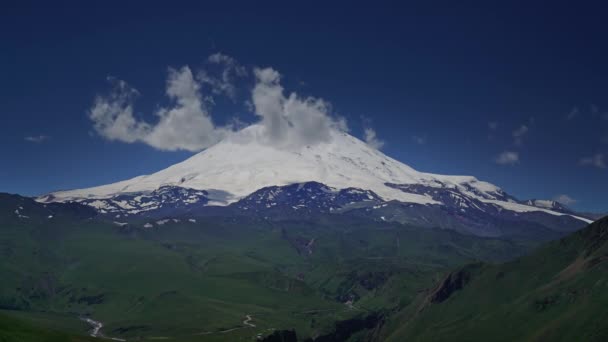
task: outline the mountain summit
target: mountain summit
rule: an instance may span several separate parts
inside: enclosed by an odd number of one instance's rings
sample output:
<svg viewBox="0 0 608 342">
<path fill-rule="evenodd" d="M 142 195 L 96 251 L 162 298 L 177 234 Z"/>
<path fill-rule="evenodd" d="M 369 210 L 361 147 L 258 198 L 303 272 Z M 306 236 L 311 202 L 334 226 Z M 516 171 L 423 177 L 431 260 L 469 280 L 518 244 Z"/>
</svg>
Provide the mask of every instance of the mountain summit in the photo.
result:
<svg viewBox="0 0 608 342">
<path fill-rule="evenodd" d="M 207 189 L 221 190 L 226 197 L 217 199 L 228 204 L 244 197 L 263 187 L 314 181 L 336 188 L 345 188 L 352 187 L 371 190 L 387 200 L 427 204 L 438 203 L 429 196 L 405 192 L 385 184 L 421 184 L 433 187 L 466 187 L 479 196 L 489 199 L 498 199 L 505 196 L 499 188 L 487 182 L 482 182 L 471 176 L 446 176 L 419 172 L 371 147 L 351 135 L 335 130 L 331 132 L 331 141 L 295 148 L 291 147 L 276 147 L 267 141 L 262 126 L 252 125 L 184 161 L 153 174 L 142 176 L 112 184 L 85 189 L 55 192 L 53 196 L 59 201 L 84 198 L 103 198 L 123 193 L 151 191 L 167 185 L 196 189 Z"/>
<path fill-rule="evenodd" d="M 535 205 L 535 201 L 519 201 L 495 185 L 479 180 L 472 176 L 458 176 L 442 175 L 420 172 L 386 155 L 347 133 L 332 129 L 330 140 L 311 145 L 292 147 L 278 147 L 268 141 L 262 125 L 252 125 L 230 136 L 213 146 L 179 163 L 158 172 L 107 185 L 84 189 L 57 192 L 38 198 L 42 202 L 58 202 L 73 201 L 85 203 L 108 212 L 123 212 L 135 214 L 159 207 L 173 201 L 183 206 L 196 205 L 228 206 L 240 201 L 262 189 L 270 187 L 283 187 L 295 184 L 311 182 L 319 183 L 328 187 L 319 190 L 325 192 L 346 189 L 356 189 L 370 191 L 369 202 L 380 209 L 382 220 L 395 220 L 434 226 L 445 226 L 445 220 L 432 219 L 426 216 L 436 217 L 437 213 L 427 213 L 421 216 L 420 212 L 432 208 L 439 209 L 445 214 L 460 221 L 459 217 L 470 219 L 472 215 L 477 217 L 474 221 L 488 221 L 479 214 L 494 216 L 510 213 L 515 216 L 531 213 L 556 217 L 567 216 L 579 221 L 590 221 L 562 208 Z M 140 200 L 147 196 L 158 196 L 158 201 L 148 199 L 143 206 Z M 268 207 L 278 205 L 272 201 L 274 196 L 265 196 Z M 307 202 L 299 204 L 303 208 L 311 203 Z M 411 216 L 418 216 L 418 220 L 410 221 Z M 341 196 L 340 203 L 344 206 L 345 198 Z M 414 215 L 412 206 L 418 209 Z M 359 197 L 351 202 L 361 201 Z"/>
</svg>

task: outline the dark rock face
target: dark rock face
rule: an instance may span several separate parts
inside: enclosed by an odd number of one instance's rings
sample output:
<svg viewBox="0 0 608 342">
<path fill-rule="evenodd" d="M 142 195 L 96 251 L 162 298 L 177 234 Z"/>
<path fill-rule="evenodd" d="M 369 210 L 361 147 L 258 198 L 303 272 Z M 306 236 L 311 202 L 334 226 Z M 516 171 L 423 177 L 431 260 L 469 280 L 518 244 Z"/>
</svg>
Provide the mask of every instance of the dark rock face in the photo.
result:
<svg viewBox="0 0 608 342">
<path fill-rule="evenodd" d="M 232 211 L 242 215 L 255 216 L 272 219 L 289 219 L 307 217 L 322 213 L 342 214 L 382 221 L 391 221 L 423 227 L 457 230 L 462 233 L 488 237 L 513 237 L 537 240 L 547 240 L 557 238 L 582 226 L 583 222 L 569 216 L 557 216 L 540 211 L 520 212 L 511 211 L 490 202 L 486 202 L 471 196 L 472 193 L 481 198 L 519 203 L 515 198 L 501 191 L 489 194 L 482 193 L 471 187 L 455 188 L 439 183 L 438 187 L 418 184 L 385 184 L 402 191 L 430 197 L 441 204 L 428 204 L 406 203 L 395 201 L 384 201 L 377 195 L 370 191 L 351 188 L 338 190 L 316 182 L 309 182 L 284 186 L 274 186 L 261 189 L 229 206 Z"/>
<path fill-rule="evenodd" d="M 440 303 L 448 299 L 451 295 L 465 287 L 468 284 L 472 277 L 472 271 L 481 267 L 481 264 L 473 264 L 451 273 L 445 278 L 433 292 L 430 297 L 430 302 L 435 304 Z"/>
<path fill-rule="evenodd" d="M 403 192 L 429 196 L 434 200 L 444 203 L 447 207 L 455 207 L 466 208 L 478 206 L 485 206 L 485 203 L 463 193 L 460 189 L 453 187 L 449 187 L 445 184 L 441 183 L 431 186 L 420 184 L 398 184 L 386 183 L 387 186 L 403 191 Z M 485 193 L 480 192 L 476 189 L 466 184 L 462 185 L 464 191 L 486 199 L 505 201 L 516 201 L 516 199 L 502 191 L 494 192 L 492 197 Z"/>
<path fill-rule="evenodd" d="M 77 203 L 71 202 L 69 203 L 53 203 L 45 204 L 44 207 L 52 212 L 56 216 L 66 216 L 75 218 L 80 219 L 85 219 L 94 217 L 98 214 L 95 209 L 88 206 Z"/>
<path fill-rule="evenodd" d="M 556 215 L 542 211 L 549 209 L 561 213 L 583 216 L 569 211 L 557 202 L 532 200 L 520 201 L 501 190 L 483 192 L 466 183 L 456 186 L 439 182 L 431 184 L 400 184 L 386 183 L 385 185 L 406 193 L 424 196 L 436 202 L 432 204 L 408 203 L 396 201 L 385 201 L 372 191 L 354 188 L 336 189 L 317 182 L 307 182 L 280 186 L 265 187 L 227 206 L 217 206 L 212 203 L 224 203 L 230 199 L 230 194 L 221 194 L 215 190 L 197 190 L 175 186 L 165 186 L 151 192 L 124 194 L 105 199 L 81 199 L 78 204 L 74 203 L 74 210 L 82 211 L 81 204 L 93 207 L 102 216 L 124 224 L 129 217 L 172 218 L 180 216 L 208 216 L 241 217 L 269 220 L 286 220 L 314 218 L 326 214 L 339 214 L 351 217 L 393 222 L 428 228 L 450 229 L 462 233 L 486 237 L 520 238 L 529 240 L 542 241 L 559 238 L 584 226 L 584 222 L 568 215 Z M 499 201 L 540 208 L 532 211 L 510 210 L 492 201 Z M 50 208 L 55 206 L 62 207 L 67 203 L 45 203 Z"/>
<path fill-rule="evenodd" d="M 591 255 L 597 250 L 608 244 L 608 216 L 596 221 L 583 230 L 578 231 L 577 234 L 586 241 L 586 249 L 584 253 L 584 257 L 588 257 Z"/>
<path fill-rule="evenodd" d="M 156 216 L 184 214 L 189 212 L 195 208 L 207 205 L 209 192 L 202 190 L 198 190 L 173 186 L 164 186 L 152 192 L 141 192 L 118 195 L 111 198 L 101 199 L 85 199 L 78 202 L 95 208 L 101 214 L 118 218 L 131 215 L 150 216 Z"/>
<path fill-rule="evenodd" d="M 454 230 L 467 234 L 488 237 L 499 237 L 520 238 L 536 240 L 548 240 L 558 238 L 585 225 L 582 221 L 566 215 L 559 216 L 540 211 L 518 212 L 506 209 L 491 202 L 496 200 L 528 205 L 501 191 L 489 194 L 483 193 L 476 193 L 474 189 L 448 187 L 441 183 L 438 187 L 419 184 L 395 184 L 387 183 L 386 185 L 400 190 L 404 192 L 427 196 L 442 204 L 430 204 L 404 203 L 396 201 L 383 202 L 377 205 L 349 209 L 348 213 L 358 216 L 370 217 L 377 220 L 398 222 L 422 227 L 448 229 Z M 474 194 L 480 198 L 470 196 Z"/>
<path fill-rule="evenodd" d="M 67 203 L 40 203 L 31 198 L 15 195 L 0 193 L 0 223 L 16 221 L 35 223 L 47 222 L 52 219 L 55 220 L 74 220 L 78 221 L 92 218 L 98 216 L 98 212 L 89 206 L 73 202 Z"/>
<path fill-rule="evenodd" d="M 309 182 L 282 186 L 275 186 L 263 188 L 237 202 L 234 206 L 245 211 L 256 212 L 281 211 L 307 213 L 328 213 L 353 204 L 360 203 L 373 204 L 382 202 L 382 199 L 372 191 L 353 188 L 349 188 L 338 190 L 317 182 Z"/>
</svg>

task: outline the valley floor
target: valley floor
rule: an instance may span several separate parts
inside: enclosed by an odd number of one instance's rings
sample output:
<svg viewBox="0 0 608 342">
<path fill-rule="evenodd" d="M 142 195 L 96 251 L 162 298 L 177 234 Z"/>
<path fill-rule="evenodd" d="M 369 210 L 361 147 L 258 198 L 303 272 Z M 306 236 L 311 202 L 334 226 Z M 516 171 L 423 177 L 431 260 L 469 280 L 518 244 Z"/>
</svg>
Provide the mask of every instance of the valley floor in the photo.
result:
<svg viewBox="0 0 608 342">
<path fill-rule="evenodd" d="M 213 340 L 248 341 L 269 336 L 276 331 L 296 330 L 299 339 L 327 337 L 340 329 L 340 322 L 356 326 L 359 319 L 405 306 L 449 269 L 477 259 L 508 258 L 522 252 L 526 247 L 507 241 L 469 237 L 454 232 L 410 227 L 399 224 L 379 224 L 358 219 L 340 219 L 336 216 L 317 220 L 273 222 L 255 219 L 206 218 L 196 222 L 172 222 L 154 229 L 143 228 L 136 222 L 123 227 L 97 220 L 72 221 L 24 220 L 3 224 L 0 230 L 0 252 L 4 255 L 0 267 L 4 280 L 0 287 L 0 308 L 9 309 L 9 314 L 43 327 L 65 331 L 78 336 L 92 335 L 120 339 L 170 339 L 178 341 Z M 79 318 L 89 319 L 89 326 Z M 57 325 L 58 319 L 66 324 Z"/>
</svg>

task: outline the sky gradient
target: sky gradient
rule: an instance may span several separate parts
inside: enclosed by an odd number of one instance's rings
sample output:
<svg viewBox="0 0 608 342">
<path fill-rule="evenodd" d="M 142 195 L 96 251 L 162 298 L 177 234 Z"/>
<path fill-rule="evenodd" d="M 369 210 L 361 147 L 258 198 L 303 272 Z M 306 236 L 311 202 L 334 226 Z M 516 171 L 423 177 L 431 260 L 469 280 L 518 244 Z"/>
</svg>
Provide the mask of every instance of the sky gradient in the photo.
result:
<svg viewBox="0 0 608 342">
<path fill-rule="evenodd" d="M 244 2 L 222 6 L 176 1 L 169 8 L 110 2 L 87 7 L 73 3 L 35 5 L 22 2 L 3 6 L 0 16 L 1 55 L 0 130 L 0 191 L 34 195 L 56 190 L 100 185 L 160 170 L 193 155 L 192 151 L 163 151 L 145 142 L 108 141 L 96 129 L 89 115 L 97 95 L 108 96 L 112 89 L 108 77 L 126 82 L 138 92 L 133 115 L 153 124 L 159 109 L 171 107 L 172 99 L 165 95 L 170 70 L 188 66 L 196 77 L 201 69 L 219 72 L 208 57 L 221 52 L 249 71 L 249 77 L 234 77 L 234 94 L 216 98 L 209 112 L 219 127 L 239 120 L 248 124 L 260 120 L 251 110 L 254 67 L 278 70 L 285 91 L 320 98 L 331 104 L 331 114 L 345 119 L 352 134 L 365 139 L 365 128 L 374 130 L 384 153 L 422 171 L 446 174 L 466 174 L 495 184 L 519 198 L 560 198 L 576 209 L 607 212 L 608 202 L 605 191 L 608 180 L 608 46 L 605 42 L 608 31 L 601 3 L 544 5 L 517 1 L 497 6 L 415 5 L 401 6 L 396 2 L 372 7 L 314 2 L 293 6 Z"/>
</svg>

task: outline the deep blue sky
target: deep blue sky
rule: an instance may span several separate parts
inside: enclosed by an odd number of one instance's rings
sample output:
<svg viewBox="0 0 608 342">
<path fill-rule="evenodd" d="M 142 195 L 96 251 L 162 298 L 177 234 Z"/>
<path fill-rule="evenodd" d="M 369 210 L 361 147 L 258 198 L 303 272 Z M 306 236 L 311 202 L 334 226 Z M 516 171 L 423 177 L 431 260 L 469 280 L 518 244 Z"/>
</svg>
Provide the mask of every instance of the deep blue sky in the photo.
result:
<svg viewBox="0 0 608 342">
<path fill-rule="evenodd" d="M 164 92 L 168 66 L 200 66 L 210 54 L 220 52 L 232 56 L 245 66 L 271 66 L 282 73 L 286 90 L 324 98 L 332 103 L 334 112 L 347 118 L 352 133 L 361 137 L 364 122 L 372 126 L 386 143 L 383 152 L 421 171 L 450 174 L 469 174 L 496 184 L 520 198 L 550 198 L 564 193 L 576 200 L 575 209 L 608 211 L 608 168 L 608 105 L 608 43 L 607 9 L 597 4 L 504 1 L 502 5 L 457 5 L 453 2 L 403 6 L 395 2 L 360 7 L 348 2 L 328 6 L 327 2 L 301 2 L 296 5 L 247 1 L 222 6 L 173 1 L 161 7 L 145 3 L 104 1 L 90 7 L 76 3 L 2 4 L 0 10 L 0 113 L 2 120 L 0 127 L 0 191 L 31 195 L 62 189 L 99 185 L 158 170 L 186 158 L 191 152 L 162 152 L 143 144 L 109 142 L 95 134 L 87 114 L 96 94 L 108 92 L 107 75 L 126 80 L 141 92 L 136 111 L 146 115 L 167 102 Z M 235 116 L 249 123 L 257 120 L 244 104 L 248 94 L 241 92 L 236 104 L 218 103 L 213 110 L 213 119 L 221 123 Z M 519 162 L 508 166 L 496 163 L 497 156 L 505 151 L 518 153 Z M 512 134 L 524 124 L 528 129 L 518 144 Z M 43 135 L 49 138 L 37 143 L 25 139 Z M 568 116 L 576 106 L 578 113 Z"/>
</svg>

